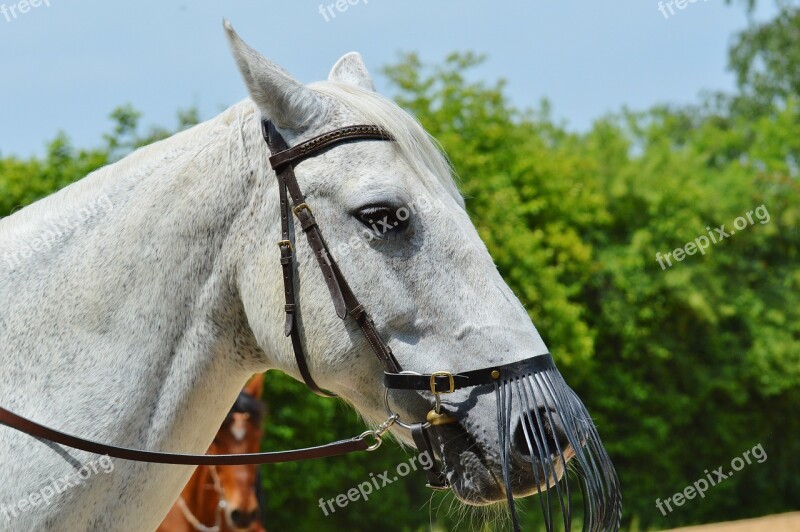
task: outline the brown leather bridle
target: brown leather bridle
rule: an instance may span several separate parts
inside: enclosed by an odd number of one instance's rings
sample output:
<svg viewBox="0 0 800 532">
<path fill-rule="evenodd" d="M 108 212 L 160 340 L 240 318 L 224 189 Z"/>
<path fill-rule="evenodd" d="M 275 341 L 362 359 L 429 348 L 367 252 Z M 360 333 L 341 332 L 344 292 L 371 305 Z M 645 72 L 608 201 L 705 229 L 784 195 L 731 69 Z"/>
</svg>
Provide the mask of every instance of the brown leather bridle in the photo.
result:
<svg viewBox="0 0 800 532">
<path fill-rule="evenodd" d="M 35 437 L 88 452 L 139 462 L 190 465 L 229 465 L 279 463 L 329 457 L 360 451 L 372 451 L 380 446 L 384 434 L 396 423 L 410 429 L 418 449 L 435 457 L 428 429 L 433 426 L 455 423 L 454 419 L 441 412 L 439 396 L 463 388 L 494 383 L 500 379 L 537 369 L 555 367 L 549 354 L 536 356 L 522 361 L 456 374 L 444 371 L 427 374 L 404 372 L 387 344 L 380 336 L 373 321 L 350 287 L 329 250 L 310 207 L 306 202 L 294 172 L 295 165 L 326 150 L 349 142 L 370 140 L 393 141 L 393 137 L 379 126 L 357 125 L 340 128 L 315 137 L 290 148 L 275 126 L 269 120 L 262 120 L 262 132 L 271 152 L 270 163 L 276 173 L 279 189 L 281 220 L 280 261 L 282 266 L 285 292 L 285 316 L 284 334 L 291 338 L 296 362 L 303 380 L 311 390 L 322 396 L 336 397 L 318 386 L 311 375 L 296 318 L 298 304 L 294 286 L 294 242 L 291 219 L 292 211 L 297 218 L 321 270 L 339 318 L 352 317 L 359 326 L 374 353 L 384 368 L 387 406 L 389 389 L 400 389 L 430 392 L 436 401 L 426 422 L 406 424 L 399 421 L 399 415 L 391 413 L 388 419 L 375 429 L 366 431 L 356 437 L 314 447 L 274 452 L 220 455 L 198 455 L 138 450 L 106 444 L 70 435 L 43 425 L 0 407 L 0 423 Z M 429 488 L 446 489 L 448 485 L 443 469 L 431 468 L 426 470 Z"/>
<path fill-rule="evenodd" d="M 272 154 L 270 162 L 277 175 L 279 190 L 282 238 L 279 242 L 285 293 L 285 317 L 284 335 L 290 336 L 296 361 L 301 375 L 307 386 L 318 395 L 332 397 L 336 395 L 324 391 L 317 385 L 310 373 L 296 318 L 297 305 L 293 279 L 294 265 L 294 244 L 291 220 L 291 211 L 295 214 L 319 265 L 332 299 L 337 315 L 343 320 L 349 314 L 360 327 L 372 350 L 387 372 L 400 372 L 401 368 L 389 347 L 377 332 L 374 323 L 356 297 L 332 256 L 322 235 L 312 211 L 306 202 L 295 175 L 294 166 L 304 160 L 332 147 L 355 140 L 370 140 L 393 141 L 392 137 L 379 127 L 367 125 L 358 125 L 341 128 L 318 136 L 291 148 L 271 121 L 262 120 L 262 132 Z"/>
</svg>

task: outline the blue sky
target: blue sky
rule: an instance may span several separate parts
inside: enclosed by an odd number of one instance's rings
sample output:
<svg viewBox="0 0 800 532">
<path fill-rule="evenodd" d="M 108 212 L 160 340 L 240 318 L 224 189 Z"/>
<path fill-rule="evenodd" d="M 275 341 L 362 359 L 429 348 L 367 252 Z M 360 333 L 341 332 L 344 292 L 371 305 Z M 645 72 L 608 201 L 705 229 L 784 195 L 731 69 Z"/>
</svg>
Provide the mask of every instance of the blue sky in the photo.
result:
<svg viewBox="0 0 800 532">
<path fill-rule="evenodd" d="M 727 7 L 721 0 L 698 0 L 666 19 L 659 10 L 657 0 L 618 0 L 599 2 L 540 0 L 477 1 L 359 0 L 327 21 L 319 11 L 320 0 L 154 1 L 120 2 L 45 0 L 41 5 L 15 17 L 0 14 L 0 117 L 0 153 L 24 156 L 42 152 L 44 143 L 60 129 L 68 133 L 76 146 L 94 146 L 111 126 L 107 116 L 115 106 L 128 102 L 144 113 L 143 124 L 174 126 L 176 109 L 197 106 L 205 120 L 246 95 L 229 54 L 221 25 L 222 17 L 228 17 L 244 39 L 305 82 L 323 79 L 337 58 L 351 50 L 361 51 L 375 76 L 379 90 L 390 91 L 385 79 L 378 74 L 379 67 L 397 60 L 400 51 L 417 51 L 425 61 L 441 61 L 448 52 L 471 50 L 487 54 L 489 60 L 475 73 L 486 80 L 507 79 L 507 93 L 518 107 L 535 106 L 544 96 L 552 102 L 554 115 L 574 129 L 587 129 L 595 118 L 626 106 L 640 110 L 661 102 L 682 103 L 696 101 L 701 91 L 733 88 L 733 76 L 725 70 L 727 49 L 733 33 L 745 27 L 747 19 L 742 6 Z M 776 10 L 767 2 L 756 14 L 756 19 L 768 19 Z M 0 0 L 0 7 L 16 7 L 20 0 Z"/>
</svg>

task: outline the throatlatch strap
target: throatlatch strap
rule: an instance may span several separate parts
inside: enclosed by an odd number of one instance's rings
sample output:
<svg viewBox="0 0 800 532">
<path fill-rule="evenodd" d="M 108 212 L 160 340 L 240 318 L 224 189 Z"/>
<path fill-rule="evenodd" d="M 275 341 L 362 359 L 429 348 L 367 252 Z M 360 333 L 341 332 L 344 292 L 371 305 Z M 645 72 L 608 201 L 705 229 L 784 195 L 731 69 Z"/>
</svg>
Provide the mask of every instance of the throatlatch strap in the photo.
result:
<svg viewBox="0 0 800 532">
<path fill-rule="evenodd" d="M 319 396 L 335 398 L 335 394 L 322 390 L 312 377 L 307 362 L 297 323 L 298 308 L 294 288 L 294 241 L 291 229 L 291 216 L 285 176 L 287 172 L 291 172 L 291 166 L 286 166 L 283 171 L 277 173 L 277 178 L 279 193 L 281 224 L 281 239 L 279 244 L 283 277 L 285 300 L 285 314 L 284 335 L 290 337 L 297 366 L 302 378 L 310 390 Z M 284 139 L 279 135 L 275 136 L 272 132 L 275 128 L 268 128 L 266 124 L 262 124 L 264 137 L 272 151 L 278 150 L 282 151 L 288 149 Z M 340 293 L 337 287 L 332 287 L 326 275 L 326 281 L 333 298 L 335 293 Z"/>
</svg>

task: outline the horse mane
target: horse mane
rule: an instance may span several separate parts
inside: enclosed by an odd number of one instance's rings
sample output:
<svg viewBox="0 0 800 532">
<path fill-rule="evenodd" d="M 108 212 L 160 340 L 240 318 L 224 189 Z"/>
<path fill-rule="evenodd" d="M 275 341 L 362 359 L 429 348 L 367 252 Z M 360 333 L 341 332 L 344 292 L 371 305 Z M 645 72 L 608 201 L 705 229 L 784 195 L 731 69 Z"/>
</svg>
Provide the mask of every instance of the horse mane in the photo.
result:
<svg viewBox="0 0 800 532">
<path fill-rule="evenodd" d="M 213 118 L 164 139 L 139 148 L 119 160 L 103 166 L 48 196 L 37 201 L 0 219 L 0 247 L 24 237 L 27 232 L 35 231 L 50 219 L 59 219 L 60 213 L 74 211 L 100 197 L 114 196 L 116 186 L 120 188 L 120 192 L 127 188 L 124 181 L 135 182 L 163 169 L 166 163 L 178 162 L 181 158 L 191 159 L 204 150 L 213 142 L 220 139 L 221 134 L 218 130 L 226 130 L 221 135 L 229 135 L 229 142 L 244 143 L 243 135 L 247 128 L 253 128 L 253 135 L 261 136 L 258 124 L 260 113 L 251 99 L 244 99 Z M 241 151 L 246 153 L 245 147 L 240 147 Z M 123 181 L 117 180 L 120 176 L 124 177 Z"/>
</svg>

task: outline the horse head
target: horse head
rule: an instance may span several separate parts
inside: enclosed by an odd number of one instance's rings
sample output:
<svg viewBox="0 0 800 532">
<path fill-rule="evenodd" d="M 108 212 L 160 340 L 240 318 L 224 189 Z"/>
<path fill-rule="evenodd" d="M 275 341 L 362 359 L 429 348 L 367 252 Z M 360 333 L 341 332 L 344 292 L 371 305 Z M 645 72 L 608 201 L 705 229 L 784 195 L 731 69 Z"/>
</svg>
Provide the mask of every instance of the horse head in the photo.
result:
<svg viewBox="0 0 800 532">
<path fill-rule="evenodd" d="M 319 386 L 340 395 L 375 425 L 387 419 L 387 410 L 397 415 L 386 424 L 400 440 L 436 454 L 442 468 L 439 487 L 451 486 L 458 498 L 468 504 L 483 505 L 539 493 L 549 501 L 551 488 L 567 523 L 571 511 L 566 463 L 573 462 L 580 468 L 588 528 L 615 528 L 619 519 L 619 496 L 617 478 L 586 410 L 553 365 L 547 347 L 523 306 L 505 283 L 471 221 L 446 158 L 417 121 L 391 101 L 379 95 L 360 55 L 351 52 L 338 60 L 326 81 L 306 86 L 243 42 L 226 22 L 233 55 L 253 101 L 287 148 L 339 128 L 360 124 L 376 125 L 392 142 L 350 141 L 319 149 L 317 140 L 308 145 L 313 152 L 291 168 L 302 193 L 302 206 L 293 198 L 298 219 L 287 228 L 298 236 L 293 245 L 281 244 L 291 253 L 297 302 L 289 310 L 307 356 L 308 372 Z M 270 192 L 264 192 L 263 205 L 254 205 L 250 230 L 260 236 L 248 238 L 239 271 L 238 286 L 247 318 L 260 347 L 268 354 L 270 366 L 299 377 L 299 370 L 288 343 L 284 317 L 284 287 L 275 244 L 281 237 L 275 227 L 281 213 L 276 183 L 285 167 L 268 173 Z M 343 278 L 368 311 L 370 321 L 400 370 L 393 375 L 374 355 L 376 338 L 362 335 L 361 310 L 349 317 L 331 304 L 329 275 Z M 317 256 L 301 234 L 310 230 L 327 241 L 323 257 Z M 323 261 L 334 265 L 327 274 Z"/>
</svg>

